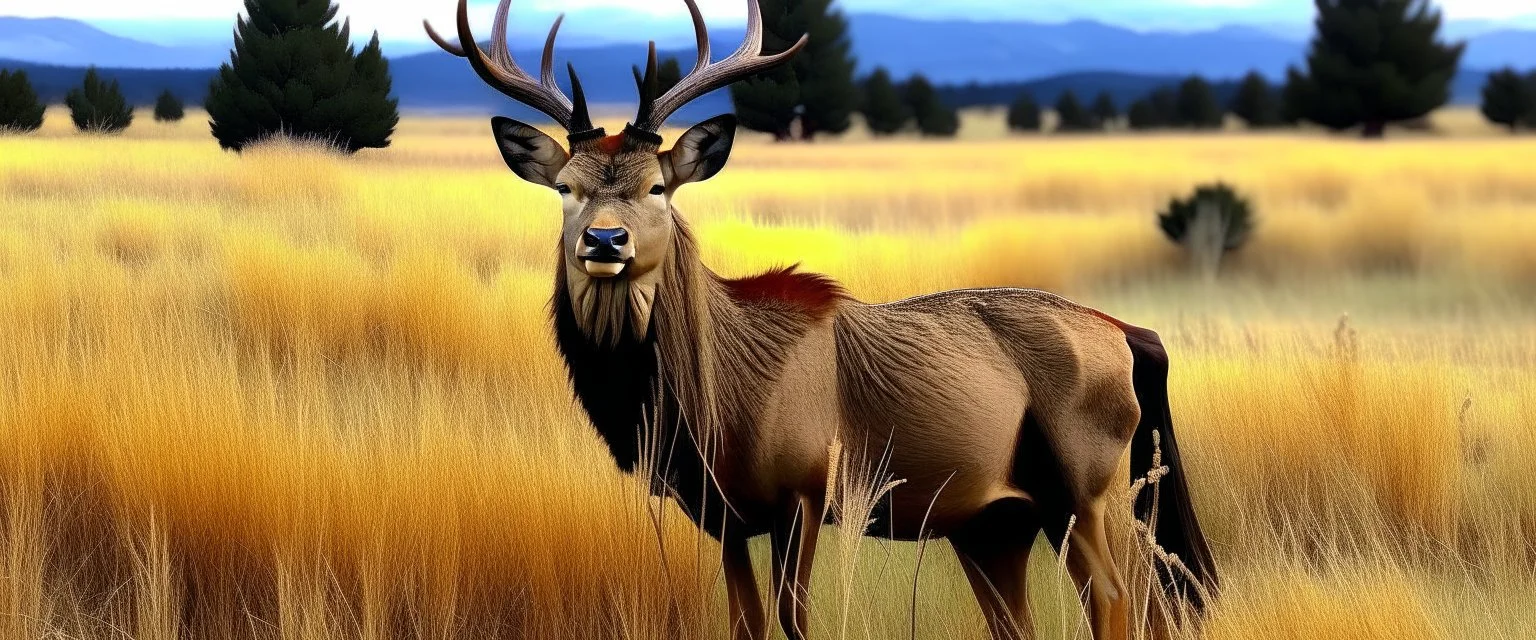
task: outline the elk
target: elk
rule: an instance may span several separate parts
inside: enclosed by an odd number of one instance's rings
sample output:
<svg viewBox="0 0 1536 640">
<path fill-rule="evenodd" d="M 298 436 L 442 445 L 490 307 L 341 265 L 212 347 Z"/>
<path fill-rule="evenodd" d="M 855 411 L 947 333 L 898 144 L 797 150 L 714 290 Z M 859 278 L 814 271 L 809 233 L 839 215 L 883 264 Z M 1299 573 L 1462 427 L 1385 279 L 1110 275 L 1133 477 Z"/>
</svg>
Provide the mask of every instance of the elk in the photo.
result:
<svg viewBox="0 0 1536 640">
<path fill-rule="evenodd" d="M 1041 531 L 1061 551 L 1099 640 L 1128 638 L 1130 594 L 1109 547 L 1105 526 L 1108 497 L 1129 449 L 1132 467 L 1150 467 L 1156 433 L 1172 476 L 1163 482 L 1160 501 L 1140 499 L 1134 511 L 1152 521 L 1160 544 L 1183 560 L 1190 572 L 1159 574 L 1164 590 L 1188 596 L 1197 610 L 1217 587 L 1216 569 L 1190 503 L 1171 423 L 1167 392 L 1168 358 L 1157 335 L 1047 293 L 1018 289 L 960 290 L 885 304 L 860 303 L 829 278 L 788 268 L 742 279 L 725 279 L 702 264 L 697 241 L 671 199 L 682 186 L 710 179 L 725 167 L 736 134 L 735 116 L 718 116 L 689 128 L 665 151 L 660 128 L 680 107 L 711 91 L 785 62 L 807 44 L 805 36 L 782 53 L 763 55 L 763 23 L 757 1 L 749 0 L 746 38 L 732 56 L 712 61 L 707 27 L 695 0 L 686 0 L 698 43 L 693 70 L 674 89 L 659 92 L 654 41 L 643 73 L 635 71 L 641 101 L 636 118 L 617 136 L 593 125 L 577 70 L 569 64 L 570 98 L 557 85 L 551 59 L 562 16 L 549 31 L 537 80 L 516 65 L 506 45 L 510 0 L 500 1 L 488 52 L 476 44 L 464 0 L 459 0 L 456 44 L 425 27 L 438 46 L 461 58 L 490 86 L 554 119 L 568 134 L 569 150 L 535 127 L 503 117 L 492 118 L 493 134 L 508 167 L 522 179 L 558 192 L 564 213 L 552 309 L 556 341 L 579 403 L 624 472 L 648 472 L 654 492 L 671 497 L 693 521 L 721 543 L 732 638 L 767 639 L 768 622 L 748 552 L 748 539 L 768 534 L 777 617 L 788 638 L 805 638 L 812 562 L 820 527 L 834 519 L 828 507 L 833 442 L 870 452 L 854 464 L 878 464 L 901 484 L 889 493 L 867 534 L 896 540 L 949 539 L 996 639 L 1032 637 L 1025 568 L 1033 542 Z"/>
</svg>

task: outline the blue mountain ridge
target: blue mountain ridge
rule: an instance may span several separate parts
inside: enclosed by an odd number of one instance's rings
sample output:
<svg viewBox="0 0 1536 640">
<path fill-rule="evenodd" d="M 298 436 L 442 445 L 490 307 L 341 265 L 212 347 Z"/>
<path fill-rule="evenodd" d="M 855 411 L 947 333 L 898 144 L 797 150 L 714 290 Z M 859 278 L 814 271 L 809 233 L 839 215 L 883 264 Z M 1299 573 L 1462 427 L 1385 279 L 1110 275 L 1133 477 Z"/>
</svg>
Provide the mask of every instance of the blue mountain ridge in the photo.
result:
<svg viewBox="0 0 1536 640">
<path fill-rule="evenodd" d="M 851 32 L 862 73 L 881 65 L 900 78 L 920 71 L 942 86 L 975 83 L 1004 87 L 1008 92 L 1031 91 L 1042 101 L 1053 101 L 1063 88 L 1071 88 L 1085 98 L 1106 90 L 1122 102 L 1195 72 L 1218 81 L 1231 80 L 1254 68 L 1278 81 L 1287 65 L 1302 62 L 1305 43 L 1258 28 L 1240 25 L 1187 33 L 1134 31 L 1089 20 L 1056 24 L 951 20 L 921 20 L 876 14 L 852 15 Z M 0 17 L 0 59 L 0 67 L 26 67 L 44 98 L 57 101 L 69 87 L 78 84 L 84 66 L 105 61 L 106 75 L 120 79 L 132 102 L 146 104 L 167 87 L 193 103 L 202 101 L 215 66 L 228 57 L 227 45 L 211 53 L 207 46 L 164 47 L 109 35 L 83 22 L 54 19 L 30 20 Z M 390 57 L 395 92 L 405 109 L 527 113 L 478 81 L 465 62 L 438 51 Z M 630 105 L 636 97 L 629 67 L 643 61 L 643 44 L 578 44 L 559 49 L 558 64 L 575 63 L 594 104 Z M 1476 101 L 1485 70 L 1512 63 L 1523 68 L 1536 67 L 1536 31 L 1490 30 L 1472 39 L 1453 93 L 1457 102 Z M 680 115 L 685 118 L 703 117 L 730 109 L 728 96 L 717 91 Z M 717 58 L 737 48 L 740 27 L 714 30 L 712 45 Z M 518 60 L 530 69 L 538 65 L 537 39 L 522 37 L 514 40 Z M 694 53 L 672 36 L 662 54 L 690 61 Z M 181 70 L 131 68 L 151 61 Z M 386 54 L 401 47 L 385 42 Z"/>
<path fill-rule="evenodd" d="M 919 70 L 942 83 L 1013 81 L 1083 71 L 1108 71 L 1152 75 L 1197 73 L 1214 77 L 1235 77 L 1253 68 L 1278 78 L 1287 64 L 1302 60 L 1306 40 L 1282 35 L 1258 25 L 1234 25 L 1192 32 L 1139 31 L 1088 20 L 1053 23 L 1012 21 L 928 20 L 862 12 L 849 17 L 854 48 L 863 71 L 882 65 L 903 76 Z M 209 32 L 211 43 L 167 47 L 112 35 L 83 22 L 61 19 L 29 19 L 0 17 L 0 58 L 63 66 L 99 65 L 126 68 L 210 68 L 227 57 L 228 35 Z M 624 46 L 643 47 L 643 37 L 657 38 L 663 48 L 683 48 L 691 42 L 686 20 L 646 17 L 641 14 L 598 15 L 590 11 L 576 11 L 567 22 L 561 38 L 566 51 Z M 1449 24 L 1446 31 L 1472 33 L 1463 65 L 1469 68 L 1536 67 L 1536 30 L 1489 26 L 1470 22 Z M 548 22 L 541 16 L 525 16 L 513 26 L 515 48 L 536 47 Z M 385 42 L 385 50 L 401 58 L 423 52 L 423 42 Z M 733 50 L 741 27 L 715 29 L 713 35 L 725 51 Z"/>
</svg>

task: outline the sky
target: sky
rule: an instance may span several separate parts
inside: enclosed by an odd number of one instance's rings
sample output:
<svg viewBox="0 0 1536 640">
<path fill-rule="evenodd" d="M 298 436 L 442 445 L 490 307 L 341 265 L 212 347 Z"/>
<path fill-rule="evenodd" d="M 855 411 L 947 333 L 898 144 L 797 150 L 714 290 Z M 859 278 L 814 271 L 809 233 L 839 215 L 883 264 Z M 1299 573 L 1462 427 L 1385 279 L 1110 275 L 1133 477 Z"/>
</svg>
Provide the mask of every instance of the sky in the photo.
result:
<svg viewBox="0 0 1536 640">
<path fill-rule="evenodd" d="M 976 20 L 1029 20 L 1055 22 L 1077 19 L 1092 19 L 1134 28 L 1197 29 L 1233 24 L 1278 28 L 1305 26 L 1310 20 L 1313 4 L 1306 0 L 839 0 L 838 4 L 849 12 L 878 12 L 929 18 L 966 18 Z M 0 16 L 71 18 L 85 20 L 116 34 L 169 44 L 227 38 L 228 27 L 242 6 L 241 0 L 154 0 L 150 2 L 125 2 L 121 0 L 0 0 Z M 356 34 L 378 31 L 383 39 L 396 42 L 425 41 L 419 22 L 426 18 L 450 31 L 456 4 L 454 0 L 339 0 L 342 14 L 350 17 Z M 634 18 L 676 18 L 686 33 L 686 12 L 682 0 L 515 0 L 514 20 L 547 24 L 547 17 L 561 11 L 616 9 L 645 14 Z M 1447 18 L 1456 21 L 1489 21 L 1490 26 L 1514 21 L 1524 25 L 1536 25 L 1536 0 L 1438 0 Z M 698 0 L 713 24 L 740 23 L 746 11 L 743 0 Z M 488 24 L 494 0 L 471 0 L 479 24 Z"/>
</svg>

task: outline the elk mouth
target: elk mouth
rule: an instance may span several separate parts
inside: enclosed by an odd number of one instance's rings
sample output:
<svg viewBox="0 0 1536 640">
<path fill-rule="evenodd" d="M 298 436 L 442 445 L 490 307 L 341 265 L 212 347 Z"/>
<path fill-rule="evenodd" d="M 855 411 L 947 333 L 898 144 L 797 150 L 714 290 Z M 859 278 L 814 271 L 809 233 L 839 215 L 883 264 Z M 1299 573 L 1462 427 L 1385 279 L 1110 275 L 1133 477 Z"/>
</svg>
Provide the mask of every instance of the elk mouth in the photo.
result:
<svg viewBox="0 0 1536 640">
<path fill-rule="evenodd" d="M 611 278 L 622 274 L 628 267 L 632 259 L 626 259 L 618 255 L 593 255 L 579 257 L 585 271 L 589 276 L 597 278 Z"/>
</svg>

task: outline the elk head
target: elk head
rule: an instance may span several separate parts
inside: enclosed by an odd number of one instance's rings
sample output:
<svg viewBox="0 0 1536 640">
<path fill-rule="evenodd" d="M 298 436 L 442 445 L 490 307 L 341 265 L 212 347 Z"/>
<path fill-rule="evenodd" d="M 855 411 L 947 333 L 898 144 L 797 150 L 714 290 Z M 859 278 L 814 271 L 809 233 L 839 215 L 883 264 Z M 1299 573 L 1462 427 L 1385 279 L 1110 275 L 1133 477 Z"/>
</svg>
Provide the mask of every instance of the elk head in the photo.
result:
<svg viewBox="0 0 1536 640">
<path fill-rule="evenodd" d="M 507 47 L 507 23 L 511 0 L 499 2 L 488 54 L 476 44 L 468 19 L 467 0 L 460 0 L 457 17 L 458 44 L 449 43 L 426 24 L 428 35 L 445 51 L 466 59 L 485 82 L 511 98 L 549 115 L 568 132 L 569 149 L 530 125 L 500 116 L 492 120 L 493 133 L 508 166 L 523 180 L 555 190 L 561 197 L 564 219 L 562 238 L 563 270 L 579 316 L 611 316 L 607 319 L 590 318 L 600 324 L 619 323 L 600 300 L 615 297 L 614 291 L 627 296 L 631 326 L 643 337 L 663 265 L 670 259 L 681 222 L 669 201 L 682 185 L 709 179 L 725 166 L 735 137 L 736 118 L 728 114 L 708 120 L 686 130 L 670 150 L 661 150 L 660 126 L 683 105 L 705 94 L 786 61 L 807 43 L 805 36 L 784 53 L 762 56 L 763 30 L 758 0 L 748 0 L 748 21 L 745 40 L 734 54 L 719 62 L 711 62 L 708 30 L 695 0 L 685 0 L 694 22 L 698 56 L 692 72 L 664 94 L 659 91 L 655 42 L 651 42 L 645 71 L 634 70 L 641 100 L 637 116 L 619 135 L 610 136 L 592 123 L 581 84 L 573 66 L 567 65 L 573 97 L 568 98 L 555 83 L 553 48 L 563 17 L 556 20 L 544 44 L 540 78 L 536 80 L 517 66 Z"/>
</svg>

